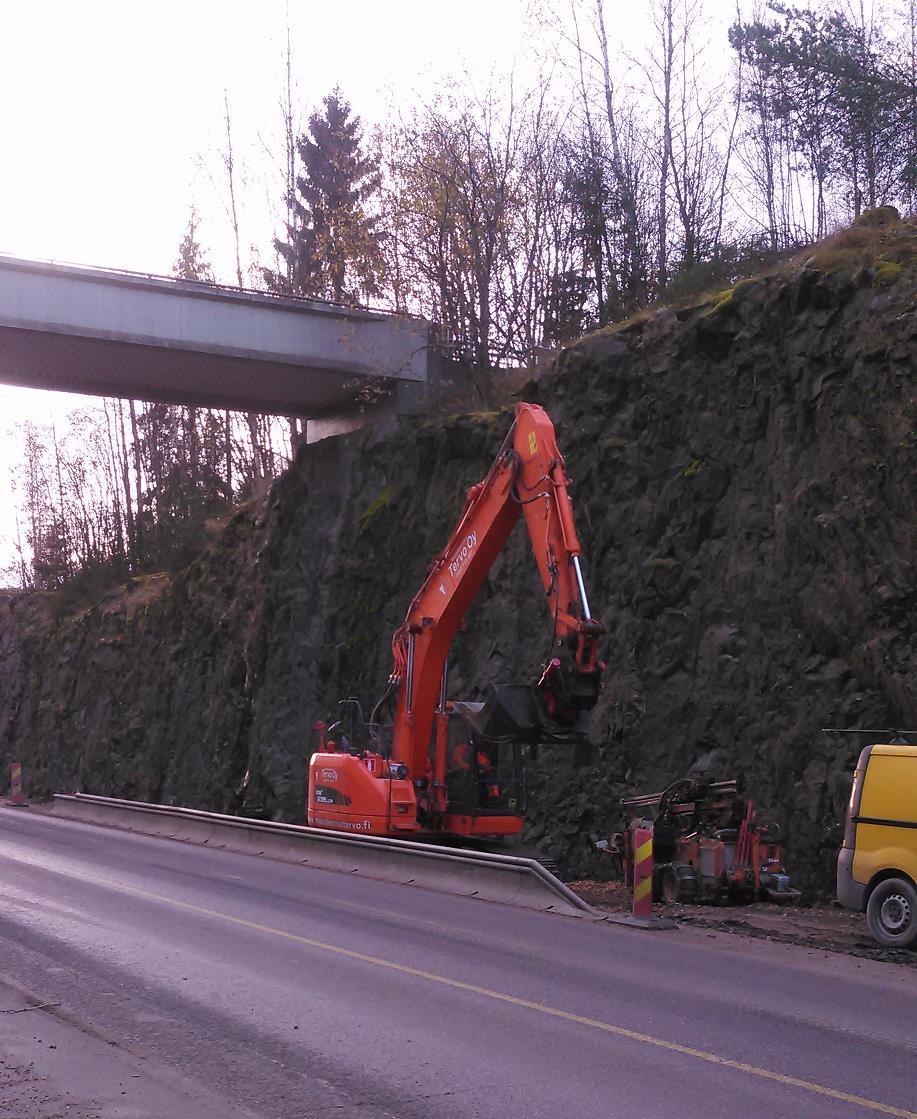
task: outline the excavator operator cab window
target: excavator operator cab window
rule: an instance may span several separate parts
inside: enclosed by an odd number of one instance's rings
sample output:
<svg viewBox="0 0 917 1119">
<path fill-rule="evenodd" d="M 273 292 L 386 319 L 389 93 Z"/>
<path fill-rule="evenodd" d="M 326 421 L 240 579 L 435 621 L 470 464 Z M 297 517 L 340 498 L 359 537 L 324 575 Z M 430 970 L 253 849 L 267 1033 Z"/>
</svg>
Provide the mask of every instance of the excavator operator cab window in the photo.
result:
<svg viewBox="0 0 917 1119">
<path fill-rule="evenodd" d="M 449 810 L 463 814 L 474 814 L 477 805 L 473 734 L 470 727 L 462 718 L 454 717 L 449 720 L 446 766 L 446 785 Z"/>
<path fill-rule="evenodd" d="M 487 741 L 478 743 L 477 750 L 478 772 L 479 812 L 486 814 L 505 815 L 521 814 L 524 807 L 524 796 L 522 750 L 521 743 L 511 740 L 503 740 L 499 742 Z"/>
<path fill-rule="evenodd" d="M 475 735 L 471 727 L 462 718 L 454 717 L 450 721 L 448 738 L 446 783 L 449 811 L 469 815 L 495 815 L 514 814 L 522 811 L 521 780 L 521 746 L 511 741 L 492 742 Z"/>
</svg>

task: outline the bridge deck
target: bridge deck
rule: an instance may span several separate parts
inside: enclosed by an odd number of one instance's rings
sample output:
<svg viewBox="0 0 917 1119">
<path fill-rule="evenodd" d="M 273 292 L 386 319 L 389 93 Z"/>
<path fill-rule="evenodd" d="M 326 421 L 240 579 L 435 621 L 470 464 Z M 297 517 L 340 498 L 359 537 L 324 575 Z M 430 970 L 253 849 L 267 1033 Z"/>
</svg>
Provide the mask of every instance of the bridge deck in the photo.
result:
<svg viewBox="0 0 917 1119">
<path fill-rule="evenodd" d="M 429 326 L 426 320 L 339 307 L 331 304 L 232 289 L 204 283 L 21 260 L 0 255 L 0 383 L 202 406 L 313 416 L 344 410 L 367 379 L 382 377 L 394 382 L 426 382 Z"/>
</svg>

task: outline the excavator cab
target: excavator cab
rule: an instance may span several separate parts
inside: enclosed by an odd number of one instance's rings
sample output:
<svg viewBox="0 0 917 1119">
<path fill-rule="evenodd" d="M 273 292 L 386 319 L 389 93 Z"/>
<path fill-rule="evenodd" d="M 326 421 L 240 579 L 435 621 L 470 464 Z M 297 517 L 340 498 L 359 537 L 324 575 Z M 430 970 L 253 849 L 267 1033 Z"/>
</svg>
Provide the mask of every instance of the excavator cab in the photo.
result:
<svg viewBox="0 0 917 1119">
<path fill-rule="evenodd" d="M 463 714 L 453 710 L 450 714 L 448 728 L 447 765 L 445 776 L 447 815 L 472 818 L 483 817 L 521 817 L 525 807 L 523 758 L 523 743 L 509 739 L 490 739 L 479 732 Z M 502 825 L 499 834 L 506 834 L 507 825 Z M 485 821 L 479 827 L 486 827 Z"/>
<path fill-rule="evenodd" d="M 490 685 L 481 702 L 453 701 L 446 705 L 448 716 L 448 742 L 446 754 L 446 805 L 443 827 L 445 831 L 467 835 L 512 835 L 521 832 L 526 800 L 524 759 L 527 752 L 541 744 L 551 742 L 569 744 L 580 739 L 582 733 L 553 716 L 544 701 L 541 685 Z"/>
</svg>

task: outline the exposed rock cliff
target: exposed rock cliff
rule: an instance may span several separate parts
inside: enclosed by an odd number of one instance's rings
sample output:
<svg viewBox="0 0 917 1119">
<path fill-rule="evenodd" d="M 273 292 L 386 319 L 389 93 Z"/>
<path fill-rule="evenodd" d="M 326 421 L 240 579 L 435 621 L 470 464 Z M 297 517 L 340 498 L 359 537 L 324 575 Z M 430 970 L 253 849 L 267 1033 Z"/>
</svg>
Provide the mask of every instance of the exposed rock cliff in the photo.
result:
<svg viewBox="0 0 917 1119">
<path fill-rule="evenodd" d="M 561 354 L 553 371 L 526 391 L 551 411 L 568 462 L 592 603 L 608 624 L 606 685 L 583 748 L 542 750 L 530 773 L 530 839 L 577 873 L 593 866 L 591 839 L 616 824 L 621 791 L 649 791 L 694 767 L 743 777 L 766 811 L 788 825 L 791 868 L 807 884 L 828 889 L 857 741 L 823 735 L 822 726 L 917 726 L 917 573 L 915 569 L 917 278 L 914 226 L 903 223 L 848 239 L 787 272 L 744 283 L 692 308 L 660 311 L 584 339 Z M 242 508 L 209 550 L 177 578 L 149 577 L 81 612 L 63 614 L 51 595 L 7 594 L 0 599 L 0 759 L 21 758 L 36 792 L 70 788 L 226 810 L 262 803 L 269 813 L 300 820 L 311 726 L 348 694 L 374 699 L 388 675 L 390 636 L 457 516 L 465 487 L 483 476 L 509 424 L 508 412 L 404 420 L 390 438 L 363 432 L 306 447 L 260 506 Z M 467 696 L 477 684 L 532 676 L 550 637 L 539 584 L 521 527 L 484 588 L 453 655 L 452 695 Z"/>
</svg>

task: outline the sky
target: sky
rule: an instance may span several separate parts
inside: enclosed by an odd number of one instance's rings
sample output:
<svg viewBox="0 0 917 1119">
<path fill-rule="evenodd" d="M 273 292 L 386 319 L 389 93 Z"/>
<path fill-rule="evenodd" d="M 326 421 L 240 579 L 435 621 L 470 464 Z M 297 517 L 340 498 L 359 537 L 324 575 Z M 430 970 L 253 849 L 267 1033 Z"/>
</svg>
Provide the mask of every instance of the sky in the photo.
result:
<svg viewBox="0 0 917 1119">
<path fill-rule="evenodd" d="M 213 163 L 213 150 L 223 142 L 223 91 L 228 94 L 237 148 L 249 167 L 249 189 L 257 191 L 264 174 L 252 165 L 259 155 L 258 133 L 278 125 L 287 12 L 284 0 L 186 0 L 139 4 L 137 0 L 61 2 L 0 0 L 0 106 L 0 154 L 7 170 L 0 176 L 0 250 L 21 255 L 168 273 L 192 201 L 209 215 L 214 188 L 200 162 Z M 463 60 L 477 68 L 513 59 L 521 44 L 525 4 L 514 0 L 467 0 L 455 5 L 431 5 L 428 0 L 340 0 L 336 3 L 288 0 L 293 56 L 300 101 L 312 106 L 338 82 L 358 113 L 381 116 L 382 103 L 410 95 L 411 89 L 428 84 L 433 69 L 451 70 Z"/>
<path fill-rule="evenodd" d="M 337 84 L 367 124 L 375 124 L 454 79 L 486 82 L 489 73 L 532 75 L 552 45 L 536 34 L 531 16 L 540 0 L 463 0 L 452 5 L 421 0 L 245 0 L 158 0 L 154 5 L 131 0 L 0 0 L 0 251 L 23 257 L 169 274 L 192 204 L 202 219 L 200 235 L 219 279 L 233 280 L 232 245 L 219 187 L 218 156 L 224 133 L 224 94 L 228 98 L 237 158 L 243 165 L 242 243 L 269 246 L 272 234 L 270 212 L 283 192 L 271 158 L 281 126 L 279 102 L 289 17 L 297 102 L 308 110 Z M 19 440 L 7 432 L 25 419 L 65 421 L 66 410 L 86 405 L 85 398 L 0 387 L 0 570 L 8 563 L 14 514 L 8 474 L 19 453 Z M 606 21 L 617 44 L 636 51 L 647 33 L 649 0 L 606 0 Z M 712 28 L 725 46 L 724 25 L 734 0 L 705 0 Z"/>
</svg>

